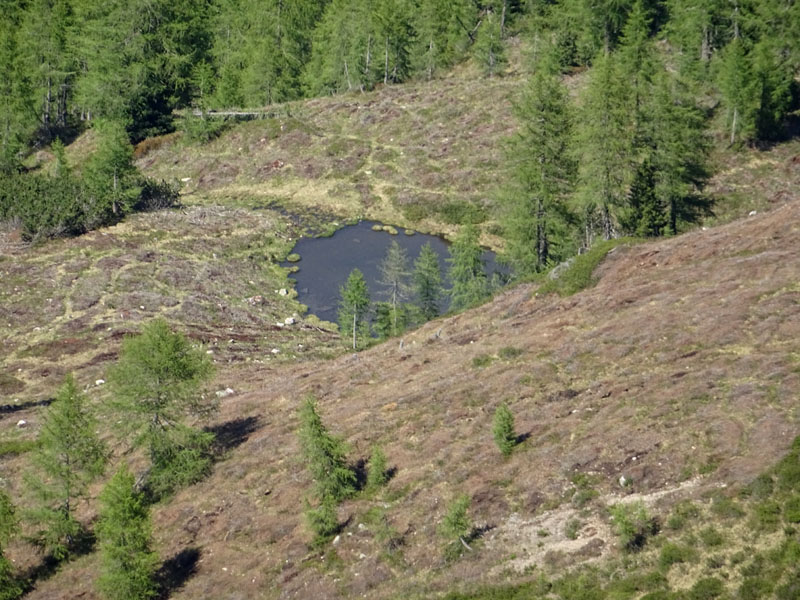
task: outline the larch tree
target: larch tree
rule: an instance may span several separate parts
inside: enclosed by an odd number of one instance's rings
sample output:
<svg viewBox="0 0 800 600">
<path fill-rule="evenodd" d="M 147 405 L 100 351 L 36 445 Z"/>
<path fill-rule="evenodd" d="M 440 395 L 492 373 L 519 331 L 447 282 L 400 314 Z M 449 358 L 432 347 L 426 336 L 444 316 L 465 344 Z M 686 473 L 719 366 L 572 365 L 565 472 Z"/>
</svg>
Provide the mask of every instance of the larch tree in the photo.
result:
<svg viewBox="0 0 800 600">
<path fill-rule="evenodd" d="M 701 192 L 708 175 L 706 161 L 708 146 L 703 115 L 679 77 L 661 71 L 656 79 L 652 100 L 652 140 L 653 148 L 651 157 L 655 180 L 655 211 L 664 210 L 670 234 L 677 234 L 682 224 L 696 222 L 700 217 L 708 214 L 710 205 Z M 643 227 L 647 228 L 660 227 L 663 217 L 654 216 L 650 223 L 644 222 Z"/>
<path fill-rule="evenodd" d="M 424 318 L 429 320 L 439 316 L 441 309 L 441 302 L 443 293 L 441 269 L 438 256 L 428 242 L 421 249 L 419 256 L 414 262 L 413 281 L 418 305 Z"/>
<path fill-rule="evenodd" d="M 591 246 L 597 229 L 604 240 L 617 236 L 617 213 L 624 205 L 632 174 L 632 133 L 629 115 L 630 89 L 620 68 L 616 54 L 601 54 L 596 57 L 591 70 L 588 84 L 580 100 L 580 125 L 576 130 L 575 150 L 578 160 L 578 173 L 576 194 L 584 222 L 584 247 Z"/>
<path fill-rule="evenodd" d="M 36 507 L 28 511 L 32 519 L 44 527 L 37 533 L 36 540 L 58 560 L 66 557 L 83 528 L 75 516 L 76 503 L 85 496 L 88 484 L 103 472 L 106 459 L 106 451 L 96 432 L 96 422 L 86 406 L 86 397 L 79 390 L 73 377 L 69 375 L 46 413 L 32 461 L 36 468 L 26 479 L 36 498 Z"/>
<path fill-rule="evenodd" d="M 341 335 L 345 338 L 352 338 L 352 346 L 354 350 L 369 337 L 369 324 L 368 317 L 371 303 L 368 288 L 362 272 L 358 269 L 354 269 L 349 275 L 345 285 L 340 288 L 340 297 L 338 319 Z"/>
<path fill-rule="evenodd" d="M 395 336 L 400 333 L 403 319 L 400 315 L 403 303 L 410 298 L 411 288 L 409 281 L 411 274 L 406 250 L 394 240 L 392 240 L 385 256 L 379 265 L 380 278 L 379 284 L 384 287 L 383 294 L 387 299 L 390 310 L 391 335 Z"/>
<path fill-rule="evenodd" d="M 488 293 L 488 284 L 481 255 L 482 251 L 479 244 L 477 227 L 468 223 L 462 227 L 449 249 L 451 257 L 447 259 L 450 265 L 448 275 L 452 285 L 450 292 L 451 301 L 450 310 L 457 311 L 475 305 L 484 299 Z"/>
<path fill-rule="evenodd" d="M 157 554 L 152 550 L 152 530 L 148 509 L 143 495 L 134 489 L 134 477 L 124 465 L 109 481 L 100 496 L 100 513 L 96 531 L 101 561 L 101 572 L 96 585 L 107 600 L 144 600 L 157 596 L 155 574 L 159 562 Z"/>
<path fill-rule="evenodd" d="M 202 389 L 214 372 L 213 364 L 201 348 L 193 347 L 184 335 L 172 331 L 164 319 L 156 319 L 145 325 L 139 335 L 124 338 L 118 362 L 109 373 L 109 381 L 115 393 L 111 405 L 119 414 L 124 415 L 123 425 L 133 437 L 135 445 L 145 445 L 152 463 L 143 483 L 153 496 L 158 498 L 180 487 L 197 481 L 207 473 L 211 466 L 210 446 L 214 438 L 213 434 L 191 428 L 182 422 L 188 415 L 205 415 L 215 406 L 212 398 L 207 398 Z"/>
<path fill-rule="evenodd" d="M 554 49 L 544 51 L 533 75 L 513 109 L 520 125 L 519 130 L 509 141 L 506 156 L 510 170 L 509 185 L 503 194 L 503 225 L 506 241 L 506 256 L 519 277 L 544 270 L 553 259 L 559 259 L 564 255 L 567 217 L 567 203 L 576 167 L 570 152 L 572 125 L 567 92 L 561 81 L 558 59 Z"/>
<path fill-rule="evenodd" d="M 0 489 L 0 600 L 14 600 L 22 595 L 22 589 L 21 582 L 15 577 L 12 563 L 4 556 L 4 548 L 18 529 L 17 518 L 15 512 L 15 508 L 10 499 L 4 490 Z"/>
</svg>

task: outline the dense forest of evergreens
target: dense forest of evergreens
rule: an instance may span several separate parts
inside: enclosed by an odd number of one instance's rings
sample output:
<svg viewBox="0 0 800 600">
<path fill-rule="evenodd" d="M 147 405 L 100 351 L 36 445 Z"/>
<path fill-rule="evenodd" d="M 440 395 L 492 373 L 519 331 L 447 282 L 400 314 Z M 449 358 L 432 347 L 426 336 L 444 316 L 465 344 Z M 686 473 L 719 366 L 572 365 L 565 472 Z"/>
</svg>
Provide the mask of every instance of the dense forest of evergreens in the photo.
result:
<svg viewBox="0 0 800 600">
<path fill-rule="evenodd" d="M 489 77 L 505 73 L 509 39 L 523 40 L 524 66 L 531 74 L 516 108 L 521 127 L 508 152 L 510 173 L 503 200 L 509 255 L 519 273 L 538 271 L 600 237 L 608 238 L 627 233 L 646 237 L 674 233 L 709 209 L 701 191 L 707 172 L 705 156 L 713 139 L 735 146 L 779 139 L 789 133 L 789 115 L 798 106 L 800 61 L 800 5 L 790 0 L 452 0 L 138 0 L 97 3 L 84 0 L 8 0 L 0 19 L 0 166 L 7 173 L 17 171 L 26 152 L 59 138 L 68 139 L 88 125 L 111 122 L 126 129 L 130 143 L 174 129 L 174 110 L 249 107 L 436 77 L 459 62 L 470 60 Z M 563 75 L 589 70 L 577 96 L 566 92 Z M 91 213 L 66 229 L 80 231 L 96 220 Z M 120 195 L 115 167 L 112 178 L 101 185 Z M 101 207 L 116 216 L 121 201 L 117 197 Z M 135 203 L 137 192 L 128 188 L 123 204 Z"/>
</svg>

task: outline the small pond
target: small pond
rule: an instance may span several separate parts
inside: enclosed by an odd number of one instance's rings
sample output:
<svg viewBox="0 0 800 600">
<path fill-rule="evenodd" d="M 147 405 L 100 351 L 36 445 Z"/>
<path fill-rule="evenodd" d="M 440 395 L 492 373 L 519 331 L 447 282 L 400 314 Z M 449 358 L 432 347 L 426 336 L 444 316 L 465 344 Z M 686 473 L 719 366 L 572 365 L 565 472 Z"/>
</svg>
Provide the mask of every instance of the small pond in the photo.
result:
<svg viewBox="0 0 800 600">
<path fill-rule="evenodd" d="M 338 230 L 331 237 L 300 238 L 292 251 L 300 256 L 301 260 L 295 263 L 283 262 L 284 267 L 297 266 L 299 270 L 290 276 L 296 281 L 295 287 L 298 293 L 298 300 L 309 308 L 309 312 L 326 321 L 336 322 L 337 318 L 340 287 L 344 285 L 351 271 L 356 268 L 362 271 L 368 284 L 371 298 L 373 302 L 387 299 L 381 293 L 379 265 L 384 258 L 391 241 L 396 240 L 407 252 L 411 269 L 424 243 L 429 243 L 439 256 L 440 267 L 445 277 L 448 265 L 444 260 L 449 257 L 449 242 L 439 237 L 416 232 L 408 236 L 400 227 L 396 236 L 383 231 L 373 231 L 373 221 L 362 221 Z M 504 273 L 505 269 L 495 263 L 495 253 L 487 251 L 482 254 L 487 273 Z"/>
</svg>

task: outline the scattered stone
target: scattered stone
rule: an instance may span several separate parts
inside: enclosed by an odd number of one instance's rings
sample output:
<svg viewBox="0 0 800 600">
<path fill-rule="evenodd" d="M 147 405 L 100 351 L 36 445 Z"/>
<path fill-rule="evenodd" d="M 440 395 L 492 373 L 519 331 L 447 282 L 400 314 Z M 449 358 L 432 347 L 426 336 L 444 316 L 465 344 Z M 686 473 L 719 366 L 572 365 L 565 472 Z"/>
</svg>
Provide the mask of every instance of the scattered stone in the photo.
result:
<svg viewBox="0 0 800 600">
<path fill-rule="evenodd" d="M 296 323 L 296 319 L 293 317 L 288 317 L 284 319 L 285 326 L 286 325 L 292 325 Z"/>
<path fill-rule="evenodd" d="M 340 541 L 340 535 L 336 535 L 332 542 L 333 545 L 338 545 Z"/>
<path fill-rule="evenodd" d="M 214 353 L 213 350 L 208 350 L 207 349 L 206 354 L 211 355 Z"/>
<path fill-rule="evenodd" d="M 263 296 L 259 295 L 257 295 L 245 299 L 250 305 L 254 305 L 263 304 L 264 300 Z"/>
<path fill-rule="evenodd" d="M 288 294 L 288 292 L 286 288 L 281 288 L 278 292 L 279 295 L 283 296 L 287 296 Z"/>
<path fill-rule="evenodd" d="M 366 556 L 364 553 L 360 553 L 359 555 L 359 559 L 363 560 L 364 558 L 365 560 Z"/>
<path fill-rule="evenodd" d="M 404 233 L 406 236 L 413 236 L 415 233 L 415 231 L 410 229 L 406 229 L 405 228 Z"/>
<path fill-rule="evenodd" d="M 105 382 L 105 380 L 101 379 L 97 379 L 95 383 L 96 386 L 100 386 L 104 384 Z"/>
<path fill-rule="evenodd" d="M 374 231 L 381 231 L 383 230 L 383 226 L 379 224 L 375 224 L 370 228 Z"/>
<path fill-rule="evenodd" d="M 359 523 L 358 525 L 358 529 L 361 531 L 366 530 L 366 526 L 362 523 Z"/>
<path fill-rule="evenodd" d="M 191 181 L 191 177 L 185 177 L 180 180 L 184 183 L 188 183 L 187 182 Z"/>
<path fill-rule="evenodd" d="M 231 395 L 235 393 L 233 389 L 229 387 L 228 387 L 223 390 L 219 390 L 215 392 L 216 396 L 220 398 L 223 398 Z"/>
<path fill-rule="evenodd" d="M 17 428 L 25 428 L 27 425 L 28 424 L 26 420 L 22 419 L 16 423 Z"/>
<path fill-rule="evenodd" d="M 755 210 L 753 210 L 748 213 L 748 216 L 755 216 L 757 215 L 757 211 Z"/>
<path fill-rule="evenodd" d="M 273 348 L 271 351 L 271 353 L 275 355 L 279 354 L 280 350 L 277 348 Z"/>
<path fill-rule="evenodd" d="M 623 475 L 621 475 L 619 479 L 619 484 L 621 487 L 625 487 L 631 484 L 631 480 L 627 478 Z"/>
</svg>

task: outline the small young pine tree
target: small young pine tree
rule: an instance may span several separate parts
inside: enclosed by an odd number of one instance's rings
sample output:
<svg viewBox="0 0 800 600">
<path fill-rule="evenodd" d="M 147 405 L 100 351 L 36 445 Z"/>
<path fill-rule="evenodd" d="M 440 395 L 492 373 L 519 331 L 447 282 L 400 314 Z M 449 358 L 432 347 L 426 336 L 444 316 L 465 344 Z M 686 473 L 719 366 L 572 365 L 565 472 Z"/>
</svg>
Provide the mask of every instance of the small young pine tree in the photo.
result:
<svg viewBox="0 0 800 600">
<path fill-rule="evenodd" d="M 13 600 L 19 597 L 22 593 L 22 588 L 16 577 L 14 576 L 12 564 L 3 554 L 4 547 L 17 530 L 17 521 L 14 507 L 6 493 L 0 489 L 0 600 Z"/>
<path fill-rule="evenodd" d="M 37 498 L 39 506 L 29 512 L 32 519 L 44 526 L 37 537 L 42 546 L 58 559 L 64 558 L 82 527 L 74 516 L 75 504 L 85 494 L 88 483 L 103 472 L 107 452 L 95 432 L 96 422 L 85 407 L 86 398 L 79 390 L 72 375 L 68 375 L 55 400 L 48 409 L 39 438 L 39 444 L 33 456 L 33 462 L 37 470 L 28 474 L 27 480 Z"/>
<path fill-rule="evenodd" d="M 508 457 L 512 452 L 516 444 L 516 434 L 514 428 L 514 416 L 504 401 L 497 408 L 494 415 L 493 424 L 493 433 L 494 439 L 503 456 Z"/>
<path fill-rule="evenodd" d="M 318 506 L 314 507 L 306 499 L 305 506 L 305 517 L 309 528 L 314 535 L 314 540 L 313 545 L 320 546 L 329 540 L 339 529 L 339 524 L 336 509 L 336 502 L 331 498 L 326 498 L 321 501 Z"/>
<path fill-rule="evenodd" d="M 329 499 L 337 502 L 351 496 L 355 491 L 356 477 L 346 462 L 346 446 L 342 440 L 330 434 L 321 420 L 314 397 L 309 395 L 302 402 L 299 410 L 300 428 L 298 433 L 303 455 L 313 478 L 316 495 L 322 504 Z"/>
<path fill-rule="evenodd" d="M 379 446 L 374 446 L 369 460 L 366 487 L 367 492 L 373 493 L 386 484 L 387 480 L 387 466 L 386 457 L 383 451 Z"/>
<path fill-rule="evenodd" d="M 100 518 L 96 530 L 102 564 L 102 569 L 97 585 L 102 594 L 110 600 L 140 600 L 155 597 L 157 590 L 154 576 L 159 562 L 157 554 L 151 550 L 151 526 L 147 507 L 141 494 L 134 491 L 134 477 L 124 465 L 111 479 L 101 494 Z"/>
<path fill-rule="evenodd" d="M 428 321 L 440 315 L 440 304 L 442 296 L 442 276 L 438 256 L 429 243 L 426 243 L 421 249 L 420 253 L 414 264 L 413 278 L 418 304 L 423 317 Z"/>
<path fill-rule="evenodd" d="M 369 337 L 369 326 L 367 318 L 370 306 L 370 300 L 368 288 L 362 272 L 358 269 L 354 269 L 350 274 L 345 285 L 340 288 L 340 299 L 338 317 L 341 335 L 345 338 L 352 338 L 352 349 L 357 349 L 358 345 Z"/>
<path fill-rule="evenodd" d="M 467 513 L 470 505 L 470 498 L 466 494 L 462 494 L 453 500 L 448 507 L 447 512 L 439 528 L 440 535 L 447 540 L 447 544 L 445 548 L 445 556 L 449 559 L 457 558 L 465 548 L 473 528 L 472 523 Z"/>
</svg>

